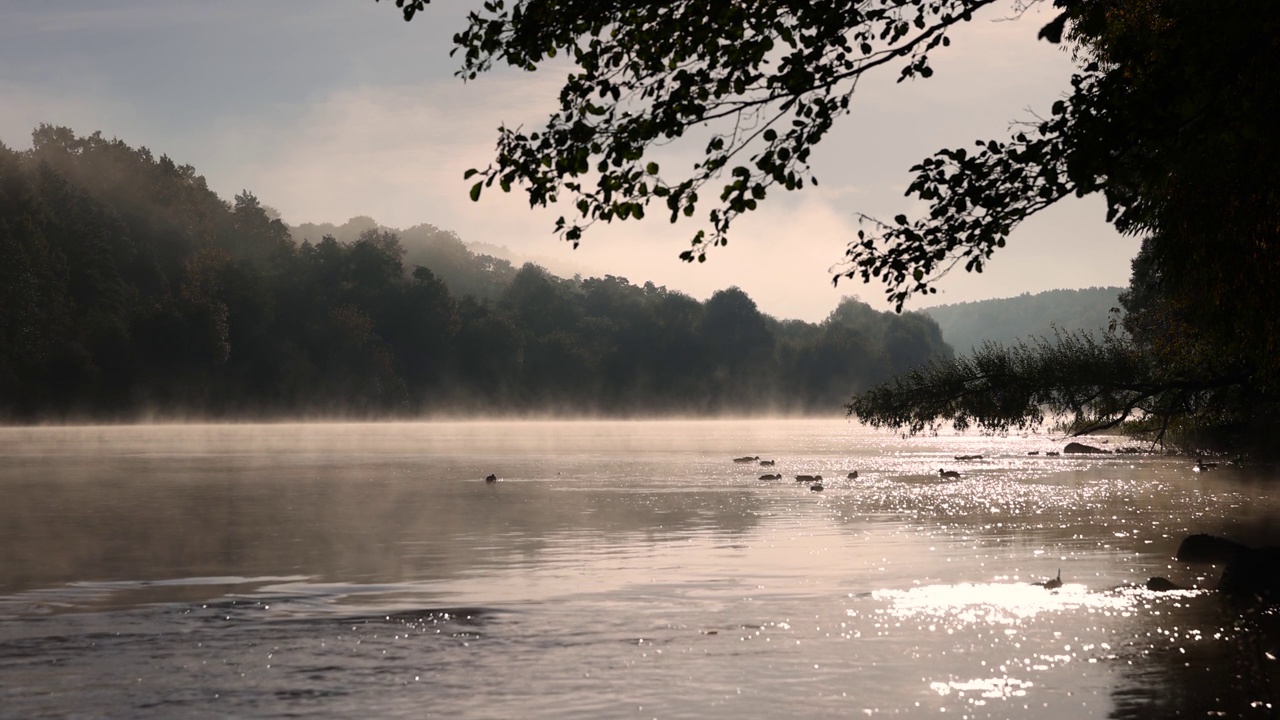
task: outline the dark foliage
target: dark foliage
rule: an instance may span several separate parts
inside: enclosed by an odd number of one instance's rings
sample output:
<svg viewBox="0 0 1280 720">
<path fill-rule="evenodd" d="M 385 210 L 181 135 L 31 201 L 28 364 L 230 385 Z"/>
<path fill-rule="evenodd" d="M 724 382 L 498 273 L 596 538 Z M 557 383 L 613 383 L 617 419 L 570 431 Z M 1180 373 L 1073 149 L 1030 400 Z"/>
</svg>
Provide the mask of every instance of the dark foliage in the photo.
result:
<svg viewBox="0 0 1280 720">
<path fill-rule="evenodd" d="M 1270 126 L 1280 110 L 1280 7 L 1272 3 L 1124 2 L 1081 0 L 1058 3 L 1082 64 L 1070 97 L 1054 105 L 1052 117 L 1019 131 L 1010 143 L 979 143 L 979 151 L 945 150 L 920 164 L 910 192 L 933 206 L 927 218 L 877 226 L 855 259 L 864 278 L 886 273 L 896 301 L 926 287 L 929 275 L 958 253 L 978 270 L 1019 219 L 1066 194 L 1103 193 L 1117 229 L 1144 236 L 1129 288 L 1121 297 L 1126 337 L 1105 340 L 1116 352 L 1100 363 L 1079 343 L 981 351 L 973 362 L 995 358 L 1024 370 L 1009 382 L 1035 385 L 1035 403 L 1068 415 L 1077 431 L 1135 419 L 1130 428 L 1199 448 L 1231 448 L 1274 454 L 1280 387 L 1280 333 L 1275 308 L 1280 305 L 1280 146 Z M 923 394 L 944 419 L 952 412 L 998 430 L 1012 420 L 1003 409 L 986 415 L 972 407 L 937 404 L 960 377 L 973 384 L 972 367 L 958 362 L 929 376 L 915 375 L 898 391 Z M 890 391 L 883 390 L 855 398 L 849 409 L 877 422 L 920 424 L 923 406 L 909 420 Z M 1059 365 L 1084 369 L 1083 374 L 1049 375 Z M 1127 367 L 1113 360 L 1133 358 Z M 1062 395 L 1064 379 L 1073 390 Z"/>
</svg>

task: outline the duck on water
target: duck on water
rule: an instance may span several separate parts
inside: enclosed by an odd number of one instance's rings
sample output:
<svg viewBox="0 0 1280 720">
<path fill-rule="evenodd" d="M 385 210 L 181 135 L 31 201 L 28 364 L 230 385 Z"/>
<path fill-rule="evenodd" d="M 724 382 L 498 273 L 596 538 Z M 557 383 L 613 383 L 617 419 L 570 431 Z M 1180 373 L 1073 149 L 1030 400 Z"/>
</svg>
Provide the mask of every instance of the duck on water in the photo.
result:
<svg viewBox="0 0 1280 720">
<path fill-rule="evenodd" d="M 1055 578 L 1033 584 L 1049 590 L 1057 589 L 1062 587 L 1063 583 L 1061 579 L 1061 572 L 1059 568 Z"/>
</svg>

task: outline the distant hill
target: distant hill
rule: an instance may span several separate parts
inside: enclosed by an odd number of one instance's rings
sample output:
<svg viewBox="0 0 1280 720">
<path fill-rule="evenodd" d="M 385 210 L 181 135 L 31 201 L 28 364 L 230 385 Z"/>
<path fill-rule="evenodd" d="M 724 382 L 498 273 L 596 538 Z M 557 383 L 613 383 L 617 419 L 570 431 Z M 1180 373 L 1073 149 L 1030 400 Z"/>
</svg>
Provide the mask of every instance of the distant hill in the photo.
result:
<svg viewBox="0 0 1280 720">
<path fill-rule="evenodd" d="M 1095 287 L 1078 290 L 1054 290 L 1033 294 L 1027 293 L 1014 297 L 944 305 L 926 308 L 921 311 L 934 319 L 941 328 L 944 339 L 958 353 L 965 353 L 987 341 L 1006 344 L 1029 337 L 1052 336 L 1054 327 L 1071 333 L 1078 330 L 1103 332 L 1111 320 L 1110 309 L 1119 306 L 1118 297 L 1123 287 Z"/>
</svg>

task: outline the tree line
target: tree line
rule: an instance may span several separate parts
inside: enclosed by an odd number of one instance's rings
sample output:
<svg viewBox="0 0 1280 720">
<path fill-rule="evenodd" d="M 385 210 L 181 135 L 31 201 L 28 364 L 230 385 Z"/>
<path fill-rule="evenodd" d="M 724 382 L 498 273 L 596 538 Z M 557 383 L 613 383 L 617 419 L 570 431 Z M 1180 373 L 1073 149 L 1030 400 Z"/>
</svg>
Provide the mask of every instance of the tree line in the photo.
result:
<svg viewBox="0 0 1280 720">
<path fill-rule="evenodd" d="M 369 220 L 354 237 L 308 236 L 321 226 L 300 226 L 301 239 L 249 191 L 224 202 L 192 167 L 95 133 L 81 138 L 68 128 L 43 125 L 35 130 L 31 150 L 0 149 L 0 350 L 0 416 L 9 421 L 193 416 L 223 418 L 323 416 L 376 417 L 430 413 L 595 413 L 621 416 L 669 413 L 835 412 L 842 398 L 936 357 L 951 356 L 935 322 L 922 315 L 884 313 L 847 298 L 821 323 L 774 319 L 738 288 L 723 289 L 705 301 L 650 283 L 638 286 L 621 277 L 560 278 L 531 263 L 515 269 L 506 260 L 472 252 L 457 236 L 426 225 L 404 231 L 410 242 Z"/>
</svg>

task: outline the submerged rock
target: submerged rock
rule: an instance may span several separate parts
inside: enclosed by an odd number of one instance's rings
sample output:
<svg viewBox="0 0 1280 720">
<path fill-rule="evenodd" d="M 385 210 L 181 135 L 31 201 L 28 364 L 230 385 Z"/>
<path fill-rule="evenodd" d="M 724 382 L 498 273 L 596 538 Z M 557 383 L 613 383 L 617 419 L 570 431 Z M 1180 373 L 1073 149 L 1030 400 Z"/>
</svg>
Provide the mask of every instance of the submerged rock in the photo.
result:
<svg viewBox="0 0 1280 720">
<path fill-rule="evenodd" d="M 1106 454 L 1110 451 L 1076 442 L 1071 442 L 1066 445 L 1062 452 L 1066 454 Z"/>
<path fill-rule="evenodd" d="M 1176 559 L 1181 562 L 1189 563 L 1228 564 L 1250 550 L 1247 546 L 1231 540 L 1206 534 L 1193 534 L 1184 539 L 1177 550 Z"/>
<path fill-rule="evenodd" d="M 1185 589 L 1166 578 L 1157 576 L 1149 578 L 1145 585 L 1146 590 L 1156 592 L 1162 592 Z"/>
</svg>

